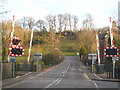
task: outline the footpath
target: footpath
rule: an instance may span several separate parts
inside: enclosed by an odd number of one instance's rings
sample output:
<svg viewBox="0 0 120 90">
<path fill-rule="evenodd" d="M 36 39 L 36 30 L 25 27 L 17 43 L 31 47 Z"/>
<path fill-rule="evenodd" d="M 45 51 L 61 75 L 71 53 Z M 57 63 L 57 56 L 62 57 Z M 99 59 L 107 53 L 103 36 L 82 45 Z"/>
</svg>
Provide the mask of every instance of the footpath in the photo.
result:
<svg viewBox="0 0 120 90">
<path fill-rule="evenodd" d="M 84 63 L 80 61 L 80 67 L 83 71 L 83 73 L 86 73 L 91 80 L 105 81 L 114 82 L 120 82 L 120 79 L 113 79 L 107 78 L 107 74 L 106 73 L 102 74 L 99 74 L 91 73 L 91 70 L 87 69 L 89 68 L 83 64 Z"/>
<path fill-rule="evenodd" d="M 3 88 L 7 86 L 11 85 L 24 80 L 28 78 L 34 78 L 42 75 L 54 68 L 58 66 L 58 65 L 54 66 L 53 66 L 43 70 L 44 71 L 38 72 L 27 72 L 26 74 L 19 76 L 13 77 L 15 78 L 10 78 L 2 80 L 2 88 Z"/>
</svg>

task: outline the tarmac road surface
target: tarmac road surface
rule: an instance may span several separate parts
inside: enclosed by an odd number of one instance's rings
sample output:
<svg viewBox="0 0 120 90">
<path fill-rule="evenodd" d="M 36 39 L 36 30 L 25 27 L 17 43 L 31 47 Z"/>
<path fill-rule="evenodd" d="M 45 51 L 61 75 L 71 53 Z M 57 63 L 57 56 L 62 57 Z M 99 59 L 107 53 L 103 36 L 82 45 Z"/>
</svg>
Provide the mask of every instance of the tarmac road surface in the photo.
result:
<svg viewBox="0 0 120 90">
<path fill-rule="evenodd" d="M 112 88 L 108 90 L 111 90 L 115 88 L 118 88 L 119 85 L 118 82 L 114 82 L 98 81 L 91 80 L 94 78 L 99 78 L 97 77 L 93 74 L 84 70 L 83 71 L 83 67 L 84 67 L 79 58 L 79 56 L 65 56 L 65 60 L 60 64 L 58 65 L 54 68 L 53 68 L 47 72 L 43 74 L 39 74 L 39 75 L 26 78 L 24 80 L 14 84 L 4 87 L 5 88 L 14 88 L 12 89 L 17 88 L 40 88 L 44 89 L 53 88 L 93 88 L 97 90 L 97 89 L 102 88 Z"/>
</svg>

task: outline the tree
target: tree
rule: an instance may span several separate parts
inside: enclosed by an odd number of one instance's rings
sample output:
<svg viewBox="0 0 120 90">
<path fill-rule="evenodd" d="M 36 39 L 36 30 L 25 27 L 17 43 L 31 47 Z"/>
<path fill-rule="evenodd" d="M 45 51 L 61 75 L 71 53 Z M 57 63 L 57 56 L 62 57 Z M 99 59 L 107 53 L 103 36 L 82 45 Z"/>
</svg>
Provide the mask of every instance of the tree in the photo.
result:
<svg viewBox="0 0 120 90">
<path fill-rule="evenodd" d="M 86 55 L 87 53 L 86 49 L 83 45 L 80 49 L 79 53 L 81 58 L 82 55 Z"/>
<path fill-rule="evenodd" d="M 28 25 L 28 30 L 32 30 L 33 28 L 34 25 L 35 27 L 35 22 L 34 18 L 30 17 L 26 17 L 27 27 Z"/>
<path fill-rule="evenodd" d="M 92 30 L 94 25 L 93 22 L 93 18 L 91 14 L 87 14 L 86 17 L 86 18 L 83 22 L 83 28 L 85 28 L 89 30 Z"/>
<path fill-rule="evenodd" d="M 59 28 L 58 26 L 59 30 L 60 34 L 61 34 L 64 22 L 64 17 L 63 16 L 65 15 L 61 14 L 58 14 L 58 20 Z"/>
<path fill-rule="evenodd" d="M 80 46 L 84 46 L 86 49 L 88 54 L 89 53 L 95 53 L 97 48 L 96 45 L 96 41 L 95 37 L 96 39 L 95 34 L 96 36 L 95 31 L 84 30 L 82 31 L 81 31 L 77 33 L 78 41 L 80 45 Z"/>
<path fill-rule="evenodd" d="M 19 20 L 18 20 L 20 24 L 20 26 L 22 26 L 25 30 L 27 28 L 26 17 L 23 17 Z"/>
<path fill-rule="evenodd" d="M 54 15 L 47 15 L 46 18 L 47 21 L 49 26 L 49 27 L 50 32 L 52 30 L 56 31 L 56 16 Z"/>
<path fill-rule="evenodd" d="M 73 17 L 74 23 L 73 27 L 73 31 L 77 31 L 77 26 L 78 20 L 77 16 L 74 15 Z"/>
<path fill-rule="evenodd" d="M 39 31 L 43 30 L 45 27 L 45 21 L 44 21 L 40 19 L 36 22 L 36 25 L 39 29 Z"/>
<path fill-rule="evenodd" d="M 55 48 L 59 46 L 60 41 L 58 37 L 54 31 L 50 31 L 47 41 L 48 44 L 50 48 Z"/>
</svg>

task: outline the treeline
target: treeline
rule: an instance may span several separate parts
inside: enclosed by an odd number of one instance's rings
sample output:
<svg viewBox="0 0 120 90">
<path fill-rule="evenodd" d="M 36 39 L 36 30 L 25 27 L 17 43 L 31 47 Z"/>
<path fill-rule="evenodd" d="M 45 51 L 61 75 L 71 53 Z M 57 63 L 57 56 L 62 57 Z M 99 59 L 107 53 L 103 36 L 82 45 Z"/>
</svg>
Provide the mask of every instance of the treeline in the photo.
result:
<svg viewBox="0 0 120 90">
<path fill-rule="evenodd" d="M 36 21 L 35 20 L 34 18 L 30 17 L 24 17 L 18 20 L 19 24 L 24 28 L 28 30 L 30 30 L 34 28 L 35 29 L 39 31 L 47 31 L 45 30 L 52 31 L 50 30 L 58 31 L 60 32 L 64 30 L 64 31 L 68 30 L 72 31 L 74 30 L 78 30 L 77 23 L 78 25 L 78 20 L 77 16 L 69 14 L 60 14 L 56 15 L 47 15 L 44 20 L 40 19 Z"/>
</svg>

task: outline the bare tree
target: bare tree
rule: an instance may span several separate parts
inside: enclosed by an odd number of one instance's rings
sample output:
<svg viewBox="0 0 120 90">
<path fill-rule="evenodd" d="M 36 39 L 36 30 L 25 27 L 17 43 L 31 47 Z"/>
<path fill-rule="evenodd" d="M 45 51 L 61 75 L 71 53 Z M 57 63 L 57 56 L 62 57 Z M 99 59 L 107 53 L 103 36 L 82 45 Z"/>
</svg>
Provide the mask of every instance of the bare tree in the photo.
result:
<svg viewBox="0 0 120 90">
<path fill-rule="evenodd" d="M 73 27 L 73 31 L 77 31 L 77 26 L 78 20 L 77 16 L 73 15 L 74 24 Z"/>
<path fill-rule="evenodd" d="M 35 22 L 34 18 L 30 17 L 26 17 L 26 22 L 28 27 L 28 31 L 29 30 L 33 29 L 33 26 L 35 26 Z"/>
<path fill-rule="evenodd" d="M 39 29 L 41 31 L 45 26 L 45 21 L 39 19 L 36 23 L 36 25 Z"/>
<path fill-rule="evenodd" d="M 20 24 L 25 30 L 27 25 L 26 22 L 26 17 L 22 17 L 19 21 Z"/>
<path fill-rule="evenodd" d="M 68 14 L 68 19 L 69 29 L 71 32 L 72 28 L 72 22 L 71 18 L 72 20 L 71 14 Z"/>
<path fill-rule="evenodd" d="M 64 18 L 63 16 L 64 20 L 64 31 L 68 30 L 68 25 L 69 27 L 68 23 L 69 25 L 69 16 L 68 15 L 70 14 L 64 14 Z"/>
<path fill-rule="evenodd" d="M 60 32 L 62 32 L 63 27 L 64 23 L 64 15 L 62 14 L 58 14 L 58 21 L 59 27 L 58 27 Z"/>
<path fill-rule="evenodd" d="M 68 30 L 72 31 L 72 22 L 73 24 L 72 19 L 73 19 L 71 14 L 64 14 L 63 16 L 64 24 L 63 22 L 64 27 L 64 31 Z"/>
<path fill-rule="evenodd" d="M 56 16 L 54 15 L 48 15 L 47 17 L 46 15 L 46 20 L 47 20 L 49 27 L 50 32 L 52 30 L 56 31 Z"/>
<path fill-rule="evenodd" d="M 86 18 L 83 22 L 83 27 L 89 30 L 90 29 L 91 30 L 92 29 L 94 25 L 93 22 L 93 18 L 91 14 L 87 14 L 86 17 Z"/>
</svg>

